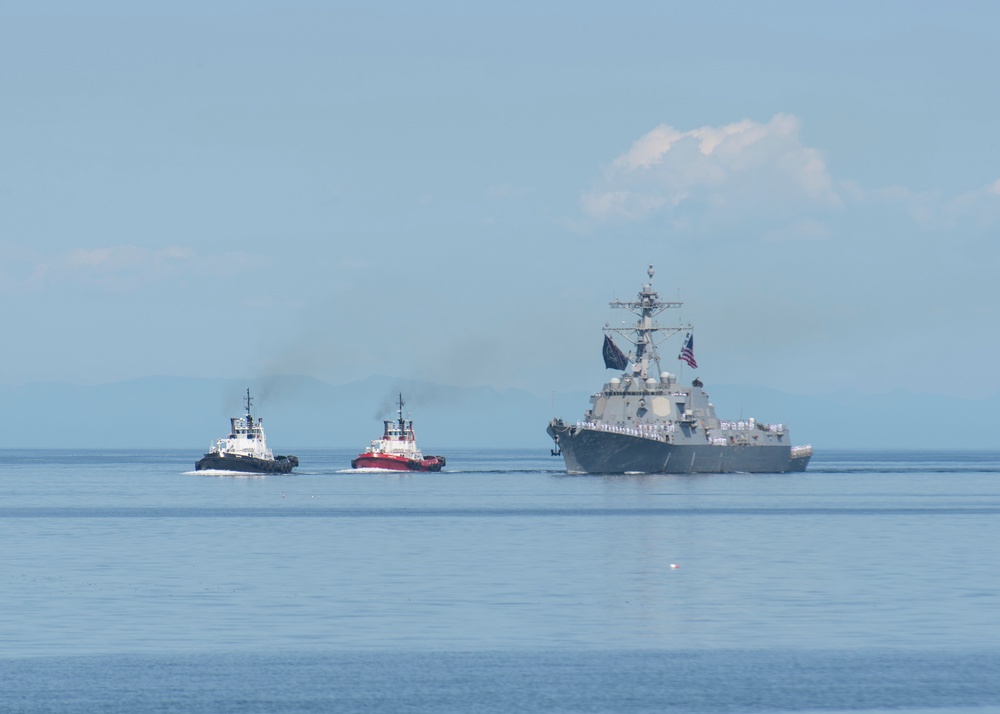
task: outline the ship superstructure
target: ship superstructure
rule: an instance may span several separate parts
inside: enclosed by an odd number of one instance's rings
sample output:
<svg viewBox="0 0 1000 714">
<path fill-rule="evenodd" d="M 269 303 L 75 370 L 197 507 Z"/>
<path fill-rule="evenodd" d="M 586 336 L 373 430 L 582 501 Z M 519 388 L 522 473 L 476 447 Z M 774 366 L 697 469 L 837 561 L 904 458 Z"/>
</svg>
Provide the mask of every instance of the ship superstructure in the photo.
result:
<svg viewBox="0 0 1000 714">
<path fill-rule="evenodd" d="M 632 473 L 763 472 L 804 471 L 813 452 L 810 446 L 793 447 L 788 428 L 783 424 L 766 424 L 755 419 L 719 420 L 700 379 L 694 379 L 689 387 L 679 384 L 676 375 L 661 369 L 658 345 L 671 336 L 687 332 L 678 358 L 695 368 L 692 325 L 660 326 L 655 319 L 667 309 L 681 307 L 682 302 L 661 300 L 652 285 L 653 265 L 648 266 L 649 282 L 642 286 L 635 301 L 612 300 L 610 307 L 629 310 L 638 318 L 633 328 L 605 326 L 605 365 L 623 370 L 620 376 L 611 379 L 592 398 L 582 420 L 572 424 L 553 418 L 546 430 L 555 442 L 554 455 L 562 455 L 569 473 Z M 615 333 L 633 345 L 627 356 L 615 345 L 609 334 Z"/>
<path fill-rule="evenodd" d="M 261 418 L 254 419 L 252 412 L 252 398 L 248 388 L 245 398 L 245 416 L 231 418 L 231 428 L 228 436 L 218 439 L 211 445 L 209 450 L 196 464 L 196 470 L 220 470 L 262 473 L 287 473 L 299 463 L 296 456 L 275 456 L 267 445 Z"/>
</svg>

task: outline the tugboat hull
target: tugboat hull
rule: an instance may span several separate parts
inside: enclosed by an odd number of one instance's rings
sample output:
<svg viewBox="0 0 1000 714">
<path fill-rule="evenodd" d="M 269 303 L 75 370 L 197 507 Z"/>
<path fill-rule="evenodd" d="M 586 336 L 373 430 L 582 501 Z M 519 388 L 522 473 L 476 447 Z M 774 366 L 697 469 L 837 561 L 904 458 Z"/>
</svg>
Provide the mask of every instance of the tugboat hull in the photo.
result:
<svg viewBox="0 0 1000 714">
<path fill-rule="evenodd" d="M 419 460 L 384 454 L 363 454 L 352 460 L 351 464 L 353 469 L 366 468 L 372 468 L 399 471 L 411 471 L 434 472 L 441 471 L 446 462 L 444 456 L 429 456 Z"/>
<path fill-rule="evenodd" d="M 195 471 L 208 470 L 219 470 L 249 473 L 288 473 L 299 463 L 296 456 L 275 456 L 273 460 L 242 456 L 228 455 L 221 456 L 213 453 L 209 453 L 195 463 Z"/>
</svg>

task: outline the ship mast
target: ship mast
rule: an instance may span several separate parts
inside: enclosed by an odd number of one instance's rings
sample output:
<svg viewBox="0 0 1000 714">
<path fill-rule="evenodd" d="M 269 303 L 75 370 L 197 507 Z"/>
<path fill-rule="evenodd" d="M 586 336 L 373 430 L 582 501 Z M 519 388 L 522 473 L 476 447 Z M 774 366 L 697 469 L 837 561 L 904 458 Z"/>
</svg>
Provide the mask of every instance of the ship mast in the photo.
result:
<svg viewBox="0 0 1000 714">
<path fill-rule="evenodd" d="M 247 389 L 245 400 L 246 406 L 246 429 L 247 437 L 251 439 L 256 438 L 256 432 L 254 424 L 254 420 L 252 414 L 252 400 L 249 388 Z"/>
<path fill-rule="evenodd" d="M 648 378 L 651 364 L 655 363 L 657 377 L 661 371 L 660 360 L 656 346 L 669 337 L 682 331 L 692 329 L 690 325 L 681 325 L 674 327 L 661 327 L 653 321 L 660 313 L 669 308 L 680 308 L 683 303 L 678 301 L 660 301 L 658 293 L 652 288 L 653 266 L 649 265 L 648 269 L 649 283 L 643 285 L 635 301 L 627 301 L 617 300 L 610 302 L 610 307 L 627 309 L 638 317 L 635 327 L 612 327 L 608 324 L 603 328 L 606 333 L 615 332 L 634 345 L 634 353 L 630 352 L 628 356 L 633 374 L 640 379 Z M 656 333 L 666 333 L 657 339 Z"/>
</svg>

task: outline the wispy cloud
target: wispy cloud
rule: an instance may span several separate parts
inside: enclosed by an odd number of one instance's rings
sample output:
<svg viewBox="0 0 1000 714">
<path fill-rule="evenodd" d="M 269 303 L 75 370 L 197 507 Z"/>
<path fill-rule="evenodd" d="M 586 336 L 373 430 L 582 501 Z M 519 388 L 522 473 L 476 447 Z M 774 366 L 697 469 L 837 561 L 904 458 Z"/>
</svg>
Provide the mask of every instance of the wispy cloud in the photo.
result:
<svg viewBox="0 0 1000 714">
<path fill-rule="evenodd" d="M 971 224 L 976 228 L 986 228 L 1000 225 L 1000 179 L 975 190 L 961 195 L 947 202 L 945 209 L 946 214 L 953 220 Z"/>
<path fill-rule="evenodd" d="M 182 246 L 168 246 L 155 249 L 126 245 L 73 249 L 50 253 L 29 249 L 12 244 L 0 245 L 0 289 L 7 293 L 24 293 L 41 292 L 53 287 L 86 288 L 95 292 L 128 294 L 152 285 L 188 276 L 231 275 L 254 269 L 266 263 L 261 257 L 239 252 L 215 255 L 198 255 L 192 249 Z"/>
<path fill-rule="evenodd" d="M 639 220 L 665 209 L 700 203 L 725 210 L 758 212 L 763 208 L 780 209 L 784 212 L 805 206 L 829 209 L 842 205 L 821 151 L 803 144 L 800 134 L 800 120 L 794 116 L 778 114 L 765 124 L 747 120 L 718 127 L 707 126 L 683 132 L 667 125 L 660 125 L 635 141 L 631 148 L 612 162 L 594 188 L 582 195 L 583 211 L 598 220 Z"/>
<path fill-rule="evenodd" d="M 950 198 L 941 191 L 917 191 L 900 186 L 866 189 L 854 182 L 842 182 L 843 194 L 850 204 L 893 209 L 909 217 L 915 228 L 928 231 L 975 232 L 995 229 L 1000 223 L 1000 179 Z"/>
</svg>

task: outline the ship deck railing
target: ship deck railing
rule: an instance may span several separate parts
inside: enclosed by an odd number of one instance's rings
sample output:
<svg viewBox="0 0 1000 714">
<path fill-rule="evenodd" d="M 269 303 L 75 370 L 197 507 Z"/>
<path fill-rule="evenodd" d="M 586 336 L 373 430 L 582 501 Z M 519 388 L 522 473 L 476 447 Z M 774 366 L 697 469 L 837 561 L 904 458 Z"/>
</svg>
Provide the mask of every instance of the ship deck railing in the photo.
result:
<svg viewBox="0 0 1000 714">
<path fill-rule="evenodd" d="M 784 434 L 785 429 L 783 424 L 765 424 L 751 420 L 742 421 L 719 421 L 717 427 L 705 426 L 705 433 L 711 444 L 721 444 L 726 442 L 727 438 L 737 438 L 741 442 L 749 443 L 749 434 L 756 430 L 773 433 L 779 436 Z M 655 440 L 668 440 L 670 435 L 677 432 L 676 422 L 667 422 L 663 424 L 643 423 L 629 426 L 588 421 L 578 421 L 575 426 L 579 429 L 585 429 L 627 435 Z M 711 436 L 713 435 L 724 434 L 724 436 Z"/>
<path fill-rule="evenodd" d="M 750 420 L 730 421 L 720 421 L 718 430 L 723 431 L 750 431 L 757 430 L 781 434 L 786 430 L 783 424 L 767 424 L 751 419 Z"/>
<path fill-rule="evenodd" d="M 672 434 L 676 431 L 676 427 L 672 422 L 663 425 L 651 424 L 641 424 L 634 426 L 626 426 L 603 423 L 577 421 L 576 428 L 620 434 L 655 440 L 666 440 L 668 434 Z"/>
</svg>

